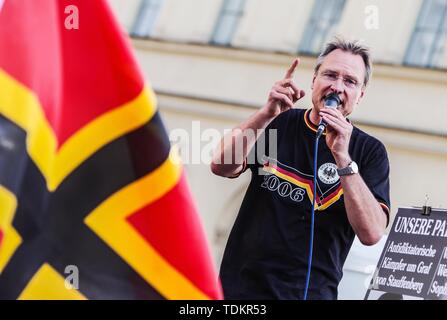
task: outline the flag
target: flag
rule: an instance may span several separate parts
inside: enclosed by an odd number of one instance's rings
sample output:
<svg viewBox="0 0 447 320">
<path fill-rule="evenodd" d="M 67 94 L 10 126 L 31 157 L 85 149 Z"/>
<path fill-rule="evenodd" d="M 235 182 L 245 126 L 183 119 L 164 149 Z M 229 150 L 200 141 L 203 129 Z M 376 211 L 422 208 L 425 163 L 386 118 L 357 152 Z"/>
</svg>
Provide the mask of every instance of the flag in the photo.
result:
<svg viewBox="0 0 447 320">
<path fill-rule="evenodd" d="M 222 295 L 203 230 L 176 152 L 171 147 L 156 105 L 156 96 L 144 80 L 130 49 L 128 41 L 104 0 L 43 0 L 39 1 L 5 0 L 0 10 L 0 299 L 220 299 Z"/>
</svg>

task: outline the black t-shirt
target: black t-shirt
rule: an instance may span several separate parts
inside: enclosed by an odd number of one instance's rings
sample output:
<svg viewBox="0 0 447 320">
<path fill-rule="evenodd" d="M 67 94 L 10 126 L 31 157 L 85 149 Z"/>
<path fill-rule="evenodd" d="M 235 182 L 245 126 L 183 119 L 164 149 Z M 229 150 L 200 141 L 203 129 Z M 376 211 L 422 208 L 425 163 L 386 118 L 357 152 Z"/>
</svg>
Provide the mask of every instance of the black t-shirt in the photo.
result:
<svg viewBox="0 0 447 320">
<path fill-rule="evenodd" d="M 310 110 L 292 109 L 275 118 L 266 129 L 265 134 L 259 139 L 248 157 L 248 166 L 252 173 L 252 178 L 229 238 L 222 261 L 220 276 L 226 299 L 303 299 L 309 252 L 310 218 L 313 195 L 313 152 L 315 141 L 316 128 L 309 120 Z M 343 190 L 336 169 L 335 161 L 323 137 L 319 140 L 318 157 L 317 201 L 315 213 L 315 230 L 312 269 L 308 294 L 308 299 L 336 299 L 338 285 L 342 277 L 342 268 L 354 238 L 355 234 L 348 220 L 344 204 Z M 379 140 L 354 127 L 349 146 L 350 157 L 358 164 L 360 174 L 389 219 L 389 164 L 385 147 Z M 270 129 L 276 129 L 277 143 L 276 153 L 269 138 L 275 136 Z M 257 153 L 256 161 L 252 160 Z"/>
</svg>

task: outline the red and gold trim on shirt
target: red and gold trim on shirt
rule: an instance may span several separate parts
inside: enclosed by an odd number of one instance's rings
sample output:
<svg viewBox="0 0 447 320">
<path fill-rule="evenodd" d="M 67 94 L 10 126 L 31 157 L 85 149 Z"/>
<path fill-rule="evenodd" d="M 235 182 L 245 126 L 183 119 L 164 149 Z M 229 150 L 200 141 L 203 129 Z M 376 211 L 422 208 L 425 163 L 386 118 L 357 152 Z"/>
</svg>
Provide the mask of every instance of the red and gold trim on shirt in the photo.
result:
<svg viewBox="0 0 447 320">
<path fill-rule="evenodd" d="M 276 176 L 306 190 L 308 196 L 311 203 L 313 202 L 314 195 L 313 192 L 313 182 L 311 179 L 305 178 L 294 173 L 290 171 L 280 167 L 274 164 L 268 162 L 264 164 L 263 170 L 275 175 Z M 343 190 L 340 184 L 333 192 L 328 195 L 323 197 L 322 195 L 317 194 L 315 210 L 321 211 L 326 209 L 338 200 L 343 194 Z"/>
<path fill-rule="evenodd" d="M 311 130 L 316 133 L 318 129 L 318 127 L 311 122 L 310 118 L 310 114 L 312 109 L 307 109 L 305 112 L 304 116 L 304 120 L 307 127 Z M 323 135 L 325 135 L 326 134 L 324 130 Z"/>
</svg>

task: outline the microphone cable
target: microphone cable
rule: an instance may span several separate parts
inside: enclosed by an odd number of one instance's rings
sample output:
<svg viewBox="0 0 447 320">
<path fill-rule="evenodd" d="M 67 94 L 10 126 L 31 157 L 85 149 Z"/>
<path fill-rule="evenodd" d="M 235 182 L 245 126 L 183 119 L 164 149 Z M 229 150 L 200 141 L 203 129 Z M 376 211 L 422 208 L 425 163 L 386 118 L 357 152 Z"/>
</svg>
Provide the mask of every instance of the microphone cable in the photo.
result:
<svg viewBox="0 0 447 320">
<path fill-rule="evenodd" d="M 315 140 L 314 154 L 313 177 L 313 197 L 311 209 L 311 214 L 310 237 L 309 246 L 308 267 L 306 277 L 306 281 L 304 293 L 304 299 L 302 300 L 307 300 L 308 291 L 310 282 L 311 269 L 312 265 L 313 247 L 314 234 L 315 214 L 315 206 L 317 194 L 316 192 L 317 178 L 316 180 L 317 174 L 317 163 L 319 139 L 321 135 L 322 131 L 318 131 Z"/>
<path fill-rule="evenodd" d="M 315 214 L 315 208 L 317 193 L 317 176 L 318 152 L 319 140 L 323 133 L 327 125 L 323 120 L 321 120 L 316 134 L 315 141 L 314 151 L 313 178 L 313 197 L 311 209 L 311 214 L 310 235 L 309 246 L 308 267 L 306 276 L 306 280 L 304 294 L 304 300 L 307 300 L 308 291 L 310 282 L 311 269 L 312 265 L 313 247 L 314 236 Z M 337 93 L 333 92 L 326 96 L 324 106 L 330 108 L 337 108 L 338 105 L 340 105 L 341 101 Z"/>
</svg>

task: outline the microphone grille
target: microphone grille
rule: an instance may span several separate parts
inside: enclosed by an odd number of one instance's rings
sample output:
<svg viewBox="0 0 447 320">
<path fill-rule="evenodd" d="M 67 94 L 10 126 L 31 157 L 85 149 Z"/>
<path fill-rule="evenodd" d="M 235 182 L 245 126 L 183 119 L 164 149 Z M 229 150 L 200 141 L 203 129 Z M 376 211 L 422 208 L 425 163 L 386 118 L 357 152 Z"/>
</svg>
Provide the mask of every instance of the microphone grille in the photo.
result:
<svg viewBox="0 0 447 320">
<path fill-rule="evenodd" d="M 339 105 L 340 105 L 341 101 L 337 93 L 331 93 L 325 97 L 324 102 L 325 100 L 325 105 L 326 107 L 335 108 Z"/>
</svg>

